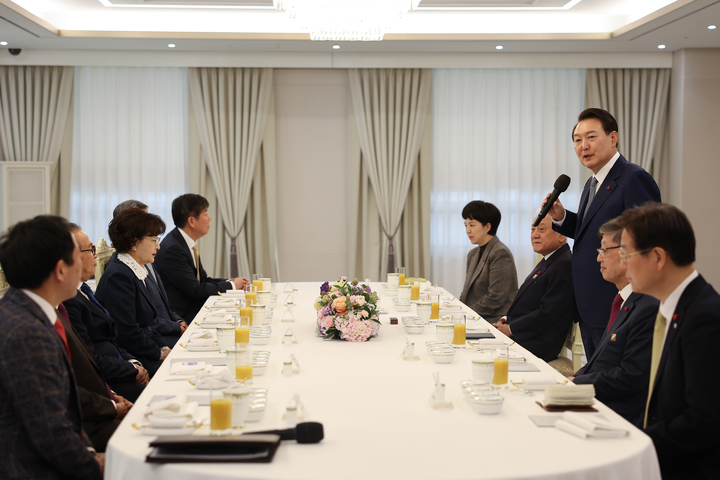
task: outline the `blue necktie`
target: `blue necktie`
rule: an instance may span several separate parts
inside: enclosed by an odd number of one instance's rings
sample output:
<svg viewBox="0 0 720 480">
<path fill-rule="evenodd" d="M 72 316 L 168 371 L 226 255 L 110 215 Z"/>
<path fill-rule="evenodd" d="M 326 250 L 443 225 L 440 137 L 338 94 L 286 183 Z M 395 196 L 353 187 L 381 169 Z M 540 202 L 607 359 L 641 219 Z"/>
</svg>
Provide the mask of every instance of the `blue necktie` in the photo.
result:
<svg viewBox="0 0 720 480">
<path fill-rule="evenodd" d="M 585 217 L 594 198 L 596 191 L 597 183 L 598 183 L 597 179 L 593 176 L 591 179 L 589 189 L 589 193 L 588 198 L 585 209 L 583 213 L 583 221 Z"/>
<path fill-rule="evenodd" d="M 83 282 L 80 289 L 87 297 L 91 303 L 97 307 L 102 311 L 108 316 L 110 316 L 109 312 L 100 304 L 94 296 L 91 288 L 87 284 Z"/>
</svg>

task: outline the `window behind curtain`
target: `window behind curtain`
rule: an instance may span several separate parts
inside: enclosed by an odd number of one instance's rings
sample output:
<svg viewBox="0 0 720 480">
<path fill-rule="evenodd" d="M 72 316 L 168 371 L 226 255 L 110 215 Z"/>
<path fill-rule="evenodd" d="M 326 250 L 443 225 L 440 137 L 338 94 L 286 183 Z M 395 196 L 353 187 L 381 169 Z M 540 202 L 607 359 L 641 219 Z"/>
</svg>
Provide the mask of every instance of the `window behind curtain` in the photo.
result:
<svg viewBox="0 0 720 480">
<path fill-rule="evenodd" d="M 513 253 L 521 284 L 537 259 L 530 244 L 530 228 L 534 213 L 560 173 L 568 174 L 572 180 L 569 190 L 560 197 L 563 204 L 572 211 L 576 210 L 586 175 L 574 152 L 571 131 L 584 104 L 585 71 L 580 69 L 440 69 L 434 71 L 433 88 L 433 184 L 431 198 L 431 224 L 432 282 L 441 285 L 459 297 L 465 280 L 467 252 L 473 247 L 466 236 L 461 211 L 470 200 L 482 200 L 495 204 L 503 214 L 497 236 Z"/>
<path fill-rule="evenodd" d="M 102 236 L 109 242 L 107 229 L 114 207 L 122 201 L 132 198 L 147 203 L 150 212 L 160 215 L 166 223 L 168 232 L 172 227 L 171 202 L 177 196 L 187 192 L 187 121 L 188 117 L 187 68 L 145 68 L 77 67 L 75 73 L 72 177 L 69 219 L 81 225 L 94 243 Z"/>
</svg>

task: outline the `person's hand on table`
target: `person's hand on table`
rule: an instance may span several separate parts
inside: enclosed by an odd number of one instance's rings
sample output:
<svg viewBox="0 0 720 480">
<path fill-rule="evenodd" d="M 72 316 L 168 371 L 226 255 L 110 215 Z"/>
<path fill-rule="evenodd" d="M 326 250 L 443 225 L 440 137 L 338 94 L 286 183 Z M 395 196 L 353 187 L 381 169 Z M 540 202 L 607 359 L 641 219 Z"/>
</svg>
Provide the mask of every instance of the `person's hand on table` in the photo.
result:
<svg viewBox="0 0 720 480">
<path fill-rule="evenodd" d="M 236 289 L 240 290 L 245 288 L 245 286 L 249 284 L 249 280 L 247 278 L 241 277 L 237 277 L 239 278 L 233 278 L 232 281 L 234 284 Z"/>
<path fill-rule="evenodd" d="M 161 349 L 161 355 L 160 360 L 163 361 L 166 359 L 169 354 L 170 354 L 171 350 L 168 346 L 163 346 Z"/>
<path fill-rule="evenodd" d="M 187 330 L 188 326 L 188 324 L 184 321 L 180 322 L 179 323 L 179 324 L 181 328 L 181 334 L 185 332 Z"/>
<path fill-rule="evenodd" d="M 116 418 L 120 419 L 125 417 L 125 416 L 133 405 L 133 403 L 128 401 L 123 396 L 116 395 L 117 400 L 116 401 L 117 414 Z"/>
<path fill-rule="evenodd" d="M 552 219 L 556 221 L 562 221 L 565 217 L 565 210 L 562 204 L 559 199 L 554 202 L 552 207 L 548 213 Z M 551 194 L 552 193 L 548 193 L 542 203 L 541 208 L 545 206 Z"/>
<path fill-rule="evenodd" d="M 569 376 L 571 377 L 567 377 L 568 381 L 573 382 L 575 378 L 575 376 Z"/>
<path fill-rule="evenodd" d="M 97 453 L 95 457 L 96 461 L 99 463 L 101 471 L 101 476 L 104 476 L 105 457 L 105 453 Z"/>
<path fill-rule="evenodd" d="M 510 329 L 509 325 L 506 324 L 507 318 L 504 316 L 499 319 L 497 323 L 493 324 L 492 325 L 496 328 L 502 333 L 508 337 L 512 337 L 512 333 Z"/>
<path fill-rule="evenodd" d="M 136 383 L 144 385 L 147 385 L 149 381 L 149 375 L 146 369 L 143 367 L 139 365 L 135 364 L 135 368 L 137 369 L 136 382 Z"/>
</svg>

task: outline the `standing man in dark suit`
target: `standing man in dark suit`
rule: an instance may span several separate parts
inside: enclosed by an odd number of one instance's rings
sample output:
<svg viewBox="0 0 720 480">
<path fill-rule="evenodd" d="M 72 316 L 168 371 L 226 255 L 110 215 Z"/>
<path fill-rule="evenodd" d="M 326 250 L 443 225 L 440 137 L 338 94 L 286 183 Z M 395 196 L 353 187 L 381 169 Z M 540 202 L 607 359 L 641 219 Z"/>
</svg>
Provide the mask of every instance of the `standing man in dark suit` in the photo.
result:
<svg viewBox="0 0 720 480">
<path fill-rule="evenodd" d="M 176 227 L 161 241 L 161 248 L 155 257 L 155 266 L 164 285 L 172 310 L 190 323 L 201 308 L 209 296 L 232 289 L 242 289 L 249 281 L 244 278 L 222 279 L 209 277 L 203 267 L 198 252 L 197 241 L 209 232 L 211 218 L 207 211 L 209 203 L 204 197 L 194 194 L 185 194 L 175 199 L 172 204 L 172 216 Z"/>
<path fill-rule="evenodd" d="M 576 313 L 575 322 L 579 321 L 587 358 L 591 358 L 606 329 L 612 303 L 616 292 L 614 286 L 602 278 L 596 264 L 597 250 L 601 244 L 595 233 L 605 222 L 617 217 L 625 210 L 649 201 L 660 201 L 660 192 L 653 178 L 641 167 L 628 162 L 617 150 L 618 136 L 617 122 L 609 112 L 593 107 L 582 112 L 572 133 L 575 151 L 581 163 L 594 173 L 585 185 L 577 213 L 566 211 L 560 201 L 556 201 L 549 213 L 554 221 L 556 230 L 574 240 L 573 251 L 573 269 L 572 274 Z"/>
<path fill-rule="evenodd" d="M 502 317 L 494 326 L 507 336 L 511 337 L 527 350 L 547 362 L 557 359 L 572 323 L 572 288 L 571 273 L 572 255 L 566 241 L 566 237 L 554 231 L 550 219 L 546 216 L 537 227 L 531 227 L 531 239 L 533 250 L 543 256 L 542 260 L 535 266 L 519 289 L 506 316 Z"/>
<path fill-rule="evenodd" d="M 97 301 L 92 290 L 85 282 L 91 278 L 95 271 L 97 257 L 94 246 L 85 232 L 72 223 L 70 228 L 79 244 L 83 266 L 81 283 L 74 298 L 64 301 L 71 323 L 93 357 L 102 375 L 113 390 L 131 402 L 135 402 L 149 381 L 148 372 L 136 358 L 119 345 L 116 322 L 111 318 L 108 311 Z"/>
<path fill-rule="evenodd" d="M 720 395 L 720 371 L 717 367 L 717 348 L 720 343 L 720 296 L 698 273 L 693 264 L 695 260 L 695 239 L 692 227 L 685 214 L 675 207 L 667 204 L 650 204 L 624 212 L 619 221 L 623 229 L 620 253 L 627 265 L 628 277 L 636 291 L 656 297 L 661 301 L 653 332 L 649 396 L 645 418 L 645 432 L 653 440 L 664 480 L 679 479 L 720 479 L 720 411 L 717 406 Z"/>
<path fill-rule="evenodd" d="M 607 330 L 600 342 L 592 358 L 570 379 L 577 384 L 594 384 L 597 398 L 639 428 L 642 428 L 648 389 L 652 338 L 654 322 L 659 306 L 658 299 L 635 292 L 626 275 L 627 266 L 620 258 L 619 250 L 623 227 L 614 219 L 602 225 L 598 232 L 601 239 L 601 247 L 598 251 L 598 260 L 603 278 L 616 286 L 618 292 L 613 302 Z"/>
<path fill-rule="evenodd" d="M 14 225 L 0 240 L 0 263 L 11 287 L 0 301 L 0 432 L 0 477 L 5 479 L 56 478 L 101 479 L 104 456 L 96 454 L 82 428 L 82 417 L 74 374 L 70 364 L 65 333 L 55 308 L 61 302 L 73 296 L 81 274 L 80 251 L 64 219 L 52 216 L 41 216 Z"/>
</svg>

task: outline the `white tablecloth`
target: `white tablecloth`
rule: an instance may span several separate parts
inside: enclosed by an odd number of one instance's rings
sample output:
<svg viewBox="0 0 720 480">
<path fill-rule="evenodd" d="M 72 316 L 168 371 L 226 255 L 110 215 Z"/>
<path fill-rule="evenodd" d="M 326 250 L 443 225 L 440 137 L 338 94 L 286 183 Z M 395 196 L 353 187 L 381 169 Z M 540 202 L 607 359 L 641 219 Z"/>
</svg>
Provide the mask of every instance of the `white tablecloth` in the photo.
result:
<svg viewBox="0 0 720 480">
<path fill-rule="evenodd" d="M 266 374 L 255 378 L 253 386 L 269 388 L 269 404 L 261 422 L 248 425 L 248 430 L 287 428 L 281 417 L 292 396 L 298 393 L 307 411 L 306 420 L 322 422 L 326 438 L 319 444 L 304 445 L 284 441 L 271 464 L 152 464 L 144 462 L 152 439 L 131 428 L 133 422 L 141 423 L 149 400 L 158 395 L 202 393 L 186 381 L 167 381 L 171 361 L 219 358 L 219 354 L 191 353 L 177 345 L 110 441 L 106 455 L 105 479 L 118 480 L 165 479 L 169 480 L 238 478 L 269 479 L 516 479 L 660 479 L 660 473 L 651 439 L 602 404 L 596 406 L 609 420 L 632 431 L 628 438 L 583 440 L 553 428 L 538 428 L 527 416 L 547 414 L 535 402 L 542 399 L 542 391 L 531 397 L 505 390 L 502 414 L 490 416 L 475 413 L 462 395 L 459 382 L 471 378 L 471 359 L 478 354 L 470 349 L 458 351 L 452 364 L 437 365 L 429 357 L 423 343 L 435 339 L 434 327 L 428 325 L 422 335 L 405 335 L 402 325 L 390 325 L 389 315 L 382 315 L 379 337 L 360 344 L 336 340 L 325 341 L 316 336 L 316 314 L 312 305 L 319 292 L 318 283 L 300 283 L 294 323 L 279 322 L 282 308 L 279 304 L 272 322 L 273 332 L 270 344 L 254 348 L 272 352 Z M 455 407 L 450 410 L 435 410 L 427 403 L 433 389 L 433 372 L 438 372 Z M 511 381 L 535 375 L 561 375 L 517 345 L 513 347 L 540 368 L 540 373 L 510 372 Z M 281 375 L 282 363 L 294 352 L 303 370 L 290 378 Z M 403 361 L 400 355 L 408 338 L 415 342 L 420 361 Z M 298 343 L 292 346 L 282 346 L 282 337 L 288 327 L 297 335 Z M 397 318 L 415 313 L 396 313 L 380 291 L 382 307 Z M 200 328 L 192 324 L 181 341 Z M 201 407 L 204 416 L 209 418 L 209 407 Z M 203 427 L 195 434 L 207 434 L 207 427 Z"/>
</svg>

